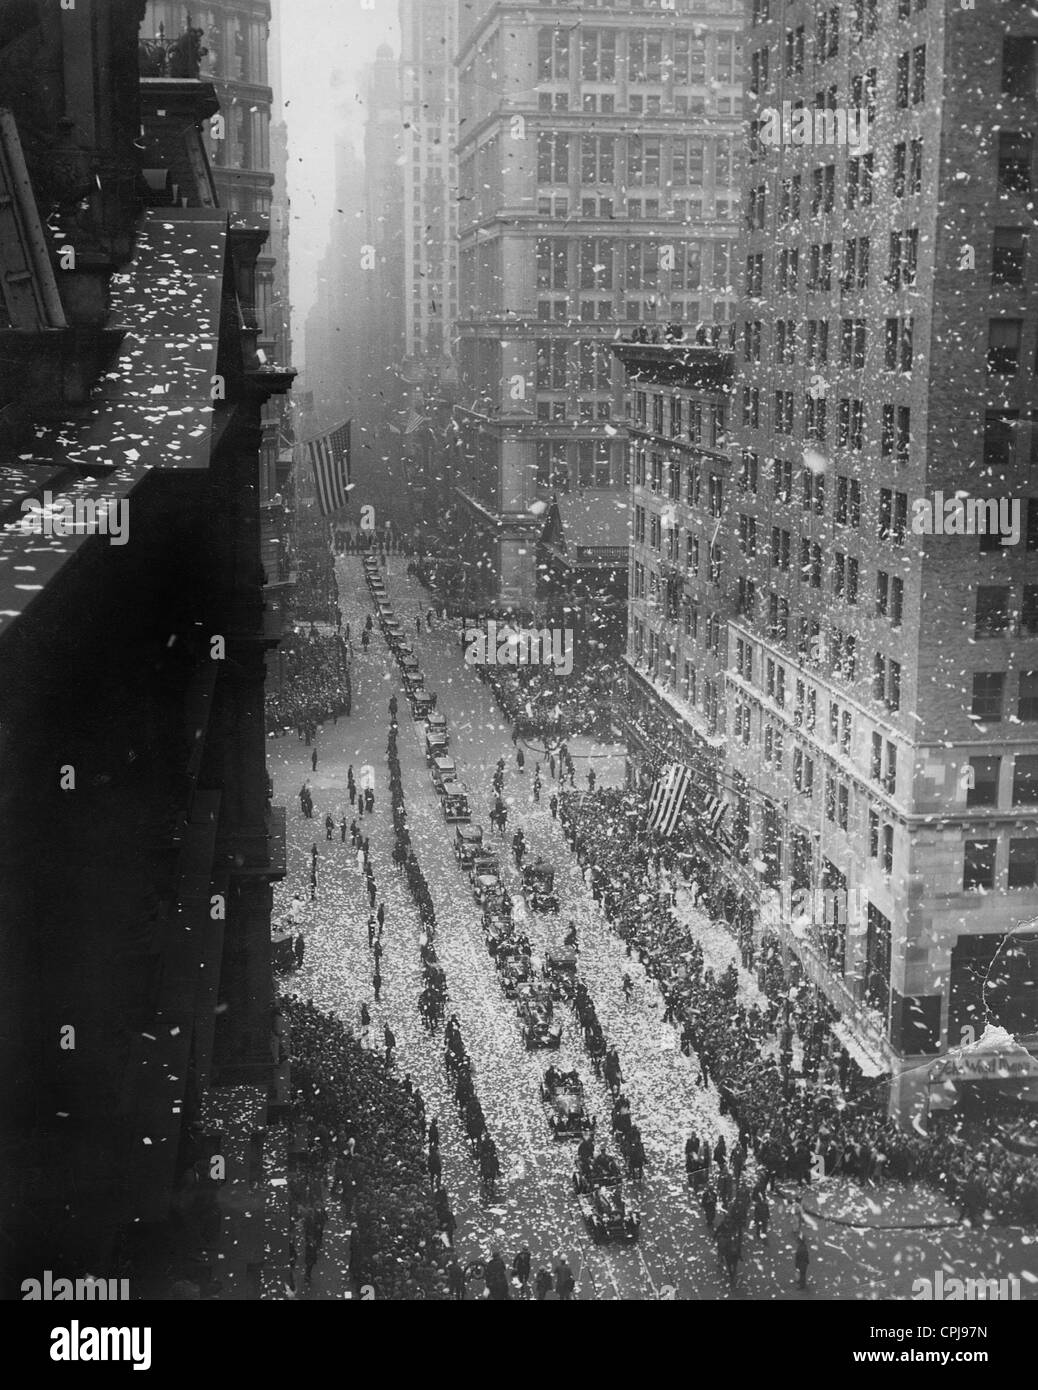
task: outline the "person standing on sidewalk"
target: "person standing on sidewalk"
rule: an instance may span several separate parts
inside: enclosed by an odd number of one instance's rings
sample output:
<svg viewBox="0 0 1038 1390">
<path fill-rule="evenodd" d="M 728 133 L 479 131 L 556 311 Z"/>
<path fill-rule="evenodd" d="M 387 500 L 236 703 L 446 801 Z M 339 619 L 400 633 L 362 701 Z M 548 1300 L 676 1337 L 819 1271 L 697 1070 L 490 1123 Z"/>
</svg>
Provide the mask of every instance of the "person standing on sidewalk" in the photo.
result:
<svg viewBox="0 0 1038 1390">
<path fill-rule="evenodd" d="M 803 1233 L 797 1235 L 797 1245 L 794 1260 L 798 1275 L 798 1289 L 807 1290 L 807 1273 L 810 1262 L 810 1251 Z"/>
<path fill-rule="evenodd" d="M 517 746 L 516 757 L 517 768 L 520 773 L 524 772 L 525 760 L 525 756 L 522 748 Z"/>
<path fill-rule="evenodd" d="M 575 1280 L 571 1269 L 564 1257 L 557 1266 L 555 1272 L 555 1291 L 560 1301 L 572 1301 L 575 1284 Z"/>
<path fill-rule="evenodd" d="M 387 1022 L 384 1026 L 384 1036 L 386 1052 L 385 1057 L 387 1069 L 391 1067 L 393 1063 L 393 1056 L 396 1046 L 396 1041 L 395 1037 Z"/>
<path fill-rule="evenodd" d="M 530 1282 L 532 1261 L 529 1247 L 525 1244 L 515 1257 L 513 1263 L 512 1272 L 519 1286 L 520 1296 L 527 1300 L 530 1296 Z"/>
</svg>

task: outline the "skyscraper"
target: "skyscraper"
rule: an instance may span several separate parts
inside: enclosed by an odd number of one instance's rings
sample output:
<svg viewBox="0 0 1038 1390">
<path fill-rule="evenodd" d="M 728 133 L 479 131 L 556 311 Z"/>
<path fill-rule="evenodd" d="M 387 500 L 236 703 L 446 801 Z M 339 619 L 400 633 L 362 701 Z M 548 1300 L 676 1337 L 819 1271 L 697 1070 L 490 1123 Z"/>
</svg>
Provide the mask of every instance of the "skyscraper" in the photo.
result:
<svg viewBox="0 0 1038 1390">
<path fill-rule="evenodd" d="M 738 447 L 724 501 L 733 615 L 727 637 L 728 789 L 740 838 L 733 873 L 762 864 L 764 918 L 789 963 L 820 988 L 879 1071 L 893 1072 L 892 1105 L 904 1115 L 926 1112 L 933 1055 L 979 1035 L 987 1021 L 1034 1034 L 1038 937 L 1018 931 L 1038 917 L 1038 502 L 1032 476 L 1038 433 L 1033 410 L 1037 316 L 1026 296 L 1033 222 L 1036 21 L 1027 5 L 963 8 L 957 0 L 814 5 L 755 0 L 747 43 L 746 99 L 751 149 L 743 186 L 746 231 L 739 312 L 733 430 Z M 789 912 L 789 890 L 847 891 L 836 921 Z"/>
<path fill-rule="evenodd" d="M 448 454 L 443 444 L 458 375 L 452 337 L 457 312 L 457 235 L 458 219 L 456 145 L 458 135 L 456 51 L 458 27 L 458 0 L 401 0 L 401 94 L 405 149 L 403 170 L 405 387 L 407 399 L 403 446 L 407 463 L 409 490 L 419 514 L 428 508 L 430 520 L 436 522 L 448 500 Z"/>
<path fill-rule="evenodd" d="M 545 504 L 555 492 L 612 490 L 624 487 L 623 421 L 615 419 L 609 346 L 619 325 L 722 322 L 730 318 L 735 227 L 735 162 L 739 131 L 739 6 L 731 0 L 705 5 L 475 5 L 464 9 L 459 55 L 460 86 L 459 191 L 460 208 L 459 319 L 461 469 L 456 488 L 468 600 L 530 611 L 535 601 L 535 543 Z"/>
</svg>

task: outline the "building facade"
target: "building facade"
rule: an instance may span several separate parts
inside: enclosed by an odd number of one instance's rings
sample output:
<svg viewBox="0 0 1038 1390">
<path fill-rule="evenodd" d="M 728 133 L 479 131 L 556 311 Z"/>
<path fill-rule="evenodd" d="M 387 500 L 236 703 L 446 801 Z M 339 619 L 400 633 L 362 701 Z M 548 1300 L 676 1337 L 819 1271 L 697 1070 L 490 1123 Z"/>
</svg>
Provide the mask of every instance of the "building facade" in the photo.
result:
<svg viewBox="0 0 1038 1390">
<path fill-rule="evenodd" d="M 1022 3 L 990 9 L 881 0 L 827 6 L 754 0 L 746 43 L 746 110 L 751 146 L 745 175 L 732 454 L 721 524 L 730 562 L 725 785 L 742 860 L 761 864 L 764 925 L 842 1015 L 879 1070 L 893 1074 L 891 1107 L 903 1116 L 926 1114 L 931 1058 L 997 1022 L 1014 1032 L 1035 1032 L 1038 899 L 1038 514 L 1034 380 L 1037 316 L 1026 287 L 1032 282 L 1036 20 Z M 1020 505 L 1015 536 L 931 523 L 957 494 L 952 514 L 1005 498 Z M 795 921 L 778 905 L 790 887 L 846 891 L 847 914 L 839 922 Z"/>
<path fill-rule="evenodd" d="M 291 374 L 261 360 L 255 290 L 261 240 L 218 208 L 204 144 L 218 104 L 212 84 L 199 80 L 191 42 L 177 43 L 171 72 L 154 72 L 166 58 L 138 40 L 145 7 L 134 0 L 82 1 L 72 10 L 23 8 L 0 53 L 0 176 L 9 217 L 3 235 L 3 423 L 0 433 L 0 777 L 3 823 L 0 911 L 7 931 L 3 1012 L 18 1023 L 3 1042 L 5 1288 L 42 1269 L 130 1279 L 130 1297 L 256 1297 L 275 1286 L 288 1255 L 289 1225 L 274 1174 L 286 1175 L 287 1072 L 269 964 L 272 884 L 284 875 L 284 811 L 272 805 L 265 760 L 265 655 L 278 641 L 263 595 L 260 486 L 264 407 L 291 385 Z"/>
<path fill-rule="evenodd" d="M 541 504 L 557 492 L 625 489 L 623 424 L 612 385 L 610 343 L 621 324 L 727 322 L 732 312 L 737 189 L 735 168 L 740 136 L 740 5 L 721 0 L 706 6 L 678 0 L 671 6 L 482 3 L 464 8 L 459 53 L 459 425 L 458 528 L 471 601 L 529 612 L 536 604 L 535 554 Z"/>
<path fill-rule="evenodd" d="M 456 146 L 458 129 L 457 73 L 454 62 L 458 38 L 458 0 L 401 0 L 401 105 L 405 142 L 403 174 L 404 264 L 404 351 L 403 374 L 406 396 L 403 445 L 413 516 L 436 528 L 450 503 L 450 450 L 445 446 L 458 379 L 453 332 L 457 314 L 458 215 Z"/>
<path fill-rule="evenodd" d="M 624 733 L 630 752 L 629 778 L 646 786 L 662 765 L 678 756 L 695 771 L 699 799 L 718 790 L 723 762 L 730 579 L 720 528 L 729 473 L 728 440 L 733 362 L 727 346 L 681 340 L 620 343 L 613 348 L 626 374 L 631 528 L 626 662 L 628 699 Z"/>
</svg>

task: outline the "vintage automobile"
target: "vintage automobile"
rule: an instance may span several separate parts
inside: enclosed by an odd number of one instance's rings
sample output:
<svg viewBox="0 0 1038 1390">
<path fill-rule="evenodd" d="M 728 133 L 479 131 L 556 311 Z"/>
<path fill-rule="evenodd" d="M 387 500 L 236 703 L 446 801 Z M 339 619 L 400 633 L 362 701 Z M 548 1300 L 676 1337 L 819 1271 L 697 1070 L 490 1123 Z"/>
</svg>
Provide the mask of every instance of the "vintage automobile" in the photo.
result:
<svg viewBox="0 0 1038 1390">
<path fill-rule="evenodd" d="M 517 1009 L 525 1048 L 532 1049 L 541 1047 L 558 1048 L 561 1042 L 562 1025 L 554 1020 L 552 995 L 549 988 L 541 982 L 531 979 L 517 983 L 516 994 Z"/>
<path fill-rule="evenodd" d="M 438 793 L 443 794 L 446 783 L 458 780 L 456 762 L 449 756 L 438 757 L 432 764 L 431 771 L 432 782 Z"/>
<path fill-rule="evenodd" d="M 543 859 L 538 858 L 535 862 L 524 866 L 522 870 L 522 889 L 525 901 L 532 910 L 543 912 L 559 912 L 559 897 L 555 889 L 555 869 Z"/>
<path fill-rule="evenodd" d="M 441 713 L 430 712 L 426 720 L 426 735 L 436 732 L 442 732 L 446 737 L 448 729 L 446 716 Z M 436 698 L 435 694 L 430 696 L 435 704 Z"/>
<path fill-rule="evenodd" d="M 417 721 L 427 720 L 432 713 L 436 703 L 437 697 L 435 693 L 426 691 L 420 687 L 412 685 L 408 687 L 408 695 L 413 719 Z"/>
<path fill-rule="evenodd" d="M 573 1183 L 579 1206 L 591 1239 L 596 1243 L 619 1241 L 630 1244 L 638 1240 L 640 1228 L 640 1214 L 635 1210 L 629 1209 L 625 1197 L 623 1183 L 617 1167 L 615 1176 L 596 1175 L 592 1168 L 574 1172 Z"/>
<path fill-rule="evenodd" d="M 520 985 L 531 977 L 532 969 L 529 956 L 524 953 L 514 941 L 509 941 L 500 945 L 495 956 L 495 964 L 498 970 L 503 991 L 507 998 L 515 1000 Z"/>
<path fill-rule="evenodd" d="M 451 823 L 471 820 L 471 815 L 469 795 L 463 784 L 455 780 L 446 784 L 441 796 L 441 803 L 445 821 Z"/>
<path fill-rule="evenodd" d="M 415 694 L 423 690 L 425 682 L 424 674 L 419 671 L 416 662 L 414 666 L 401 666 L 401 676 L 403 685 L 409 699 L 413 699 Z"/>
<path fill-rule="evenodd" d="M 479 853 L 483 840 L 483 828 L 478 825 L 459 825 L 455 833 L 454 852 L 460 866 L 466 871 L 470 868 L 474 858 Z"/>
<path fill-rule="evenodd" d="M 474 884 L 477 876 L 485 874 L 494 875 L 500 882 L 500 864 L 497 856 L 489 847 L 483 846 L 469 867 L 469 880 Z"/>
<path fill-rule="evenodd" d="M 541 1098 L 547 1110 L 549 1123 L 555 1138 L 560 1139 L 581 1137 L 594 1133 L 595 1119 L 588 1115 L 583 1084 L 575 1071 L 562 1073 L 553 1066 L 546 1071 L 540 1088 Z"/>
<path fill-rule="evenodd" d="M 427 734 L 425 749 L 427 765 L 431 767 L 438 759 L 449 757 L 449 741 L 446 734 L 438 732 L 434 734 Z"/>
<path fill-rule="evenodd" d="M 578 960 L 577 952 L 571 948 L 562 947 L 548 952 L 544 959 L 543 973 L 550 986 L 555 999 L 570 998 L 575 990 Z"/>
<path fill-rule="evenodd" d="M 488 943 L 494 943 L 495 951 L 503 943 L 510 941 L 514 934 L 514 925 L 510 917 L 504 914 L 489 910 L 484 904 L 483 917 L 483 927 Z"/>
<path fill-rule="evenodd" d="M 477 905 L 481 906 L 486 902 L 495 897 L 501 886 L 500 878 L 496 872 L 491 871 L 470 876 L 473 893 Z"/>
</svg>

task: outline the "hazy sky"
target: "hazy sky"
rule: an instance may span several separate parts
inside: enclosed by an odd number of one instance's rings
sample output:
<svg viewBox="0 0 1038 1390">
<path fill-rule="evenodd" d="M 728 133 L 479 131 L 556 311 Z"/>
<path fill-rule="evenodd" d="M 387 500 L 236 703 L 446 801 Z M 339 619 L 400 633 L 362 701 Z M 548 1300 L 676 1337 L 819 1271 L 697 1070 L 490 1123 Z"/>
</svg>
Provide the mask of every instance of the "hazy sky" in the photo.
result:
<svg viewBox="0 0 1038 1390">
<path fill-rule="evenodd" d="M 317 264 L 325 248 L 332 209 L 336 144 L 349 139 L 360 151 L 365 115 L 361 94 L 361 75 L 364 64 L 374 59 L 379 44 L 388 43 L 398 57 L 400 48 L 398 0 L 280 0 L 281 72 L 289 145 L 289 191 L 292 202 L 291 271 L 294 334 L 297 357 L 302 357 L 304 319 L 314 297 Z"/>
</svg>

